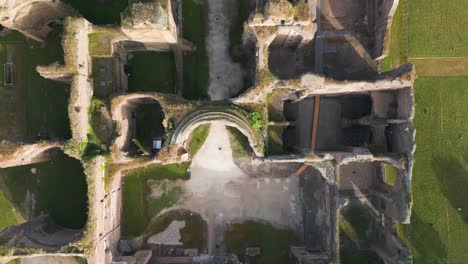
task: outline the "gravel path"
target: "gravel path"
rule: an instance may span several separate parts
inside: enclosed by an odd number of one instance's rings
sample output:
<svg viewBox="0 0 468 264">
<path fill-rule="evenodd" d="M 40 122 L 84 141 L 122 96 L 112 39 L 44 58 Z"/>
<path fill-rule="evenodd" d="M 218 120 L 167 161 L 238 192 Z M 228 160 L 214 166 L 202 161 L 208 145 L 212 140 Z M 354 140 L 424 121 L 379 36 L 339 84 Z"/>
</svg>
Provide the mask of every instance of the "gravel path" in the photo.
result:
<svg viewBox="0 0 468 264">
<path fill-rule="evenodd" d="M 229 49 L 230 45 L 229 38 L 232 16 L 238 14 L 232 10 L 237 10 L 237 6 L 236 0 L 208 0 L 208 6 L 209 10 L 208 19 L 208 33 L 206 39 L 206 48 L 209 60 L 209 86 L 208 91 L 209 95 L 212 100 L 221 100 L 229 98 L 236 95 L 242 89 L 243 83 L 243 72 L 240 64 L 233 62 L 229 54 Z"/>
<path fill-rule="evenodd" d="M 179 207 L 199 213 L 208 223 L 208 253 L 213 254 L 218 246 L 222 246 L 222 240 L 217 233 L 226 223 L 235 222 L 241 222 L 248 219 L 264 220 L 283 227 L 289 227 L 296 230 L 300 229 L 301 221 L 301 212 L 299 208 L 299 177 L 291 176 L 293 171 L 289 173 L 284 173 L 282 178 L 275 178 L 268 168 L 259 171 L 258 177 L 249 177 L 234 163 L 229 139 L 226 127 L 222 124 L 213 123 L 206 141 L 192 161 L 191 168 L 191 178 L 186 183 L 184 187 L 187 197 Z M 223 252 L 216 252 L 218 254 Z"/>
</svg>

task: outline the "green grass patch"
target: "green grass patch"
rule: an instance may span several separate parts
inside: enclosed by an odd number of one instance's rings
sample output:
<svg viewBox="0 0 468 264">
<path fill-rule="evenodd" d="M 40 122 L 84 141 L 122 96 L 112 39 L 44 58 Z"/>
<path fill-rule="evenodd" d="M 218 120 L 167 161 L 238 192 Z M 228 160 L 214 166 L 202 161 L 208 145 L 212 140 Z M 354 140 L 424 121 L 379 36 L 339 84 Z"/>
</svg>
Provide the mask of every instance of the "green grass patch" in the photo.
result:
<svg viewBox="0 0 468 264">
<path fill-rule="evenodd" d="M 280 155 L 285 153 L 284 149 L 283 148 L 283 141 L 282 137 L 284 128 L 283 126 L 268 126 L 268 136 L 267 155 Z"/>
<path fill-rule="evenodd" d="M 153 140 L 157 138 L 161 138 L 164 134 L 165 130 L 162 124 L 164 118 L 164 114 L 161 107 L 158 102 L 150 104 L 143 104 L 139 106 L 136 110 L 135 114 L 136 120 L 136 139 L 146 151 L 146 152 L 151 153 L 152 149 L 152 144 Z"/>
<path fill-rule="evenodd" d="M 91 104 L 88 110 L 89 119 L 90 121 L 89 128 L 87 132 L 87 144 L 86 148 L 83 153 L 86 156 L 93 156 L 100 153 L 105 150 L 100 148 L 102 144 L 106 145 L 111 143 L 111 136 L 108 132 L 107 128 L 102 129 L 102 126 L 106 126 L 107 121 L 102 112 L 101 113 L 101 108 L 105 106 L 104 102 L 96 97 L 93 96 L 91 100 Z"/>
<path fill-rule="evenodd" d="M 271 224 L 252 221 L 247 221 L 240 224 L 231 224 L 225 234 L 225 241 L 228 253 L 233 253 L 240 257 L 241 261 L 246 261 L 249 263 L 259 263 L 280 264 L 289 263 L 289 246 L 296 245 L 300 242 L 292 230 L 284 229 L 279 229 L 272 226 Z M 261 255 L 247 260 L 245 254 L 245 248 L 254 246 L 261 248 Z"/>
<path fill-rule="evenodd" d="M 405 63 L 406 63 L 405 52 L 405 27 L 404 6 L 404 2 L 400 2 L 394 15 L 391 27 L 390 34 L 390 38 L 388 56 L 381 61 L 381 69 L 383 72 L 392 70 Z"/>
<path fill-rule="evenodd" d="M 206 125 L 201 125 L 196 128 L 195 128 L 190 137 L 188 144 L 190 156 L 193 158 L 204 143 L 208 135 L 210 130 L 210 125 L 208 124 L 204 124 Z"/>
<path fill-rule="evenodd" d="M 89 43 L 89 52 L 90 56 L 110 56 L 112 51 L 112 42 L 113 36 L 111 33 L 105 32 L 93 32 L 88 35 Z"/>
<path fill-rule="evenodd" d="M 396 168 L 389 164 L 385 164 L 383 165 L 384 167 L 385 177 L 384 179 L 386 184 L 391 185 L 389 186 L 394 186 L 396 182 L 397 177 L 397 173 Z"/>
<path fill-rule="evenodd" d="M 410 225 L 406 226 L 406 236 L 401 239 L 408 241 L 414 258 L 414 263 L 464 263 L 467 259 L 466 245 L 468 245 L 468 210 L 466 203 L 468 196 L 466 189 L 468 182 L 467 162 L 468 158 L 468 146 L 466 134 L 468 130 L 468 109 L 465 104 L 468 100 L 468 94 L 466 89 L 468 82 L 468 77 L 454 77 L 438 78 L 428 77 L 417 79 L 415 83 L 415 92 L 416 110 L 415 119 L 417 148 L 415 154 L 412 183 L 413 209 Z"/>
<path fill-rule="evenodd" d="M 159 233 L 163 231 L 169 226 L 172 221 L 185 221 L 185 227 L 181 229 L 181 241 L 185 248 L 197 248 L 202 252 L 207 246 L 207 226 L 205 222 L 200 215 L 186 211 L 175 210 L 163 214 L 154 219 L 154 220 L 150 225 L 143 236 L 143 240 L 147 240 L 151 236 L 155 234 Z"/>
<path fill-rule="evenodd" d="M 17 221 L 14 212 L 14 208 L 10 202 L 4 194 L 2 190 L 0 190 L 0 210 L 3 214 L 0 214 L 0 231 L 9 226 L 17 224 Z"/>
<path fill-rule="evenodd" d="M 184 77 L 184 85 L 183 96 L 188 99 L 204 99 L 208 96 L 207 91 L 208 87 L 209 73 L 208 57 L 206 53 L 205 42 L 205 25 L 204 20 L 206 16 L 207 8 L 204 3 L 204 1 L 196 0 L 184 0 L 182 4 L 183 22 L 183 37 L 196 45 L 196 50 L 193 52 L 185 54 L 183 59 Z"/>
<path fill-rule="evenodd" d="M 86 18 L 86 19 L 94 24 L 101 25 L 106 25 L 111 24 L 115 25 L 120 24 L 120 14 L 128 5 L 128 0 L 113 0 L 109 1 L 105 0 L 64 0 L 63 2 L 67 3 L 75 9 Z"/>
<path fill-rule="evenodd" d="M 425 57 L 464 56 L 468 56 L 468 36 L 465 31 L 467 26 L 466 19 L 468 10 L 468 6 L 465 0 L 453 0 L 449 1 L 429 0 L 414 0 L 407 1 L 408 9 L 409 57 Z"/>
<path fill-rule="evenodd" d="M 232 154 L 234 158 L 243 158 L 250 157 L 252 150 L 249 143 L 248 138 L 237 129 L 233 127 L 227 127 L 227 128 L 229 135 L 230 143 L 232 150 Z"/>
<path fill-rule="evenodd" d="M 12 201 L 16 206 L 21 208 L 29 193 L 34 194 L 36 203 L 32 214 L 36 216 L 43 212 L 48 212 L 57 223 L 65 227 L 74 228 L 82 228 L 85 224 L 87 220 L 88 205 L 86 176 L 83 171 L 83 167 L 79 161 L 66 155 L 62 152 L 59 152 L 56 157 L 50 161 L 31 165 L 2 169 L 0 176 L 11 194 Z M 22 212 L 28 210 L 27 208 L 22 208 Z M 36 173 L 33 173 L 34 168 Z"/>
<path fill-rule="evenodd" d="M 128 82 L 128 92 L 150 92 L 171 93 L 175 93 L 176 79 L 176 68 L 173 52 L 135 52 L 130 55 L 129 63 L 126 66 L 126 70 L 129 75 Z"/>
<path fill-rule="evenodd" d="M 36 70 L 36 66 L 41 65 L 48 65 L 56 62 L 59 64 L 64 64 L 64 58 L 63 49 L 61 43 L 61 36 L 62 32 L 61 28 L 55 28 L 49 35 L 44 43 L 40 43 L 26 38 L 18 32 L 14 32 L 5 37 L 0 38 L 0 65 L 3 67 L 4 60 L 7 56 L 11 56 L 11 60 L 15 65 L 16 76 L 14 85 L 11 89 L 17 93 L 21 103 L 15 100 L 10 99 L 9 103 L 14 105 L 7 106 L 8 102 L 2 105 L 2 115 L 7 115 L 12 111 L 16 113 L 16 122 L 21 123 L 17 125 L 16 129 L 24 127 L 24 133 L 29 137 L 54 138 L 67 139 L 71 137 L 70 125 L 68 115 L 69 85 L 62 83 L 49 80 L 42 78 Z M 5 118 L 6 123 L 1 125 L 4 127 L 12 126 L 11 115 L 9 119 Z M 24 116 L 25 120 L 19 117 Z M 4 86 L 2 81 L 0 86 Z"/>
<path fill-rule="evenodd" d="M 165 183 L 160 181 L 165 179 L 172 180 L 182 179 L 186 180 L 190 178 L 190 173 L 187 171 L 191 163 L 180 163 L 167 165 L 155 164 L 127 171 L 123 179 L 122 204 L 123 202 L 122 215 L 122 235 L 128 237 L 138 236 L 146 229 L 152 218 L 156 215 L 163 209 L 169 207 L 178 201 L 183 191 L 178 187 L 168 187 Z M 159 197 L 150 197 L 150 191 L 149 180 L 154 184 L 161 184 L 160 186 L 163 191 Z"/>
</svg>

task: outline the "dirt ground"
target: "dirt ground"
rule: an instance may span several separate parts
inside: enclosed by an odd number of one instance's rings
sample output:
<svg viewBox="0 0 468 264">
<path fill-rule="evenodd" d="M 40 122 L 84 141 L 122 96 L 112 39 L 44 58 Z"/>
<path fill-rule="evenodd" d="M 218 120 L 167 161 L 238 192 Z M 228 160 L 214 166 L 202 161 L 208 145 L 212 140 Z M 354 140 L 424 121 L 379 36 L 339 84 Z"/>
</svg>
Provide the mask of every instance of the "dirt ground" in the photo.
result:
<svg viewBox="0 0 468 264">
<path fill-rule="evenodd" d="M 237 94 L 243 87 L 243 71 L 240 64 L 233 62 L 230 56 L 229 51 L 230 44 L 229 37 L 231 22 L 233 14 L 232 10 L 236 10 L 236 0 L 208 0 L 209 13 L 208 14 L 208 33 L 206 37 L 206 48 L 209 60 L 209 86 L 208 91 L 209 95 L 212 100 L 220 100 L 229 98 Z"/>
<path fill-rule="evenodd" d="M 19 259 L 18 263 L 23 264 L 41 264 L 45 263 L 52 264 L 83 264 L 87 263 L 86 259 L 78 257 L 72 257 L 52 256 L 40 256 L 36 257 L 31 257 Z"/>
<path fill-rule="evenodd" d="M 186 197 L 180 206 L 181 207 L 198 213 L 208 221 L 209 239 L 209 253 L 214 252 L 215 236 L 224 232 L 217 232 L 230 222 L 241 222 L 248 219 L 268 221 L 275 225 L 290 228 L 297 231 L 301 230 L 302 213 L 299 202 L 299 178 L 293 175 L 295 168 L 294 166 L 288 169 L 278 170 L 274 164 L 255 164 L 246 169 L 242 170 L 234 163 L 228 134 L 225 126 L 220 124 L 212 124 L 210 133 L 205 143 L 194 158 L 191 167 L 191 178 L 184 186 Z M 248 176 L 250 170 L 256 172 L 254 177 Z M 271 173 L 275 171 L 285 173 Z"/>
</svg>

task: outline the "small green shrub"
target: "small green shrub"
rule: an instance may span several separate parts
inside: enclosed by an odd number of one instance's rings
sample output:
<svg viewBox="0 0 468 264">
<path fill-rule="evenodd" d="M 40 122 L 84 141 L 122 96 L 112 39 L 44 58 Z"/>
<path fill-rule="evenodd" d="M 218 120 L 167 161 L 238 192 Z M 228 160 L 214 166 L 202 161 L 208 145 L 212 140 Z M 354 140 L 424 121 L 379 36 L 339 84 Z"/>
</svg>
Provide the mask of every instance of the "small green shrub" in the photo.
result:
<svg viewBox="0 0 468 264">
<path fill-rule="evenodd" d="M 250 123 L 252 127 L 255 131 L 260 132 L 263 128 L 265 124 L 263 123 L 265 123 L 260 113 L 258 112 L 252 112 L 254 113 L 250 113 L 248 117 Z"/>
</svg>

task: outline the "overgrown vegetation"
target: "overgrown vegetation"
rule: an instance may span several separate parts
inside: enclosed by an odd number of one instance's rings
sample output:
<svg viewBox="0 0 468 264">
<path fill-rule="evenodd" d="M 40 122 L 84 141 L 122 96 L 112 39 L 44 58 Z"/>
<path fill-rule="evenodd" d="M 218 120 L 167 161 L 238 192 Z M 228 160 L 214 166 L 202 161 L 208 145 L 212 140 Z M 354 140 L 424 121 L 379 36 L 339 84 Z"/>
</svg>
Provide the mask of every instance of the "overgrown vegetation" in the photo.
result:
<svg viewBox="0 0 468 264">
<path fill-rule="evenodd" d="M 99 99 L 95 97 L 92 97 L 90 106 L 87 110 L 88 115 L 90 121 L 87 133 L 87 139 L 84 141 L 79 143 L 77 147 L 79 156 L 84 159 L 90 159 L 108 150 L 101 148 L 102 140 L 108 141 L 109 135 L 105 135 L 104 133 L 100 132 L 100 126 L 104 125 L 102 118 L 100 108 L 106 105 Z"/>
<path fill-rule="evenodd" d="M 270 72 L 270 71 L 266 69 L 263 69 L 259 71 L 258 76 L 257 85 L 261 87 L 265 87 L 269 85 L 273 82 L 277 80 L 277 77 Z"/>
<path fill-rule="evenodd" d="M 123 205 L 122 210 L 122 235 L 126 237 L 131 237 L 140 235 L 147 227 L 153 217 L 157 215 L 162 209 L 172 206 L 179 200 L 182 194 L 182 188 L 170 185 L 170 183 L 163 180 L 178 180 L 176 179 L 188 180 L 190 176 L 188 169 L 191 163 L 179 163 L 166 165 L 154 164 L 139 168 L 130 170 L 126 172 L 123 181 L 122 201 Z M 151 195 L 151 187 L 161 190 L 160 195 L 154 196 Z"/>
<path fill-rule="evenodd" d="M 385 183 L 391 186 L 394 186 L 396 182 L 397 177 L 397 173 L 396 168 L 389 164 L 383 164 L 384 168 L 385 178 L 384 176 Z"/>
<path fill-rule="evenodd" d="M 301 2 L 294 6 L 294 19 L 297 21 L 307 21 L 311 19 L 311 12 L 309 6 L 310 5 L 306 2 Z"/>
<path fill-rule="evenodd" d="M 282 104 L 283 106 L 283 99 L 288 92 L 289 91 L 283 90 L 274 90 L 273 92 L 268 94 L 267 97 L 267 101 L 268 121 L 271 122 L 281 122 L 285 121 L 285 119 L 283 113 L 282 114 L 283 109 Z"/>
<path fill-rule="evenodd" d="M 257 112 L 253 112 L 248 115 L 248 117 L 249 121 L 253 129 L 258 132 L 262 131 L 265 125 L 265 121 L 262 117 L 261 113 Z"/>
<path fill-rule="evenodd" d="M 255 263 L 283 264 L 289 262 L 289 246 L 299 243 L 298 239 L 292 230 L 274 228 L 270 223 L 247 221 L 239 224 L 231 224 L 225 234 L 225 241 L 228 253 L 233 253 L 240 257 L 241 261 L 249 263 Z M 256 257 L 247 257 L 244 250 L 248 247 L 260 247 L 261 251 L 261 255 Z"/>
<path fill-rule="evenodd" d="M 184 0 L 182 4 L 183 26 L 183 37 L 196 45 L 196 51 L 184 54 L 184 87 L 183 96 L 187 99 L 203 99 L 207 98 L 208 81 L 209 79 L 208 75 L 209 71 L 208 59 L 205 47 L 205 33 L 204 20 L 207 8 L 202 0 Z"/>
<path fill-rule="evenodd" d="M 193 158 L 204 143 L 209 133 L 210 129 L 210 124 L 203 124 L 205 125 L 201 125 L 194 129 L 194 130 L 190 136 L 189 143 L 188 141 L 189 153 L 192 158 Z"/>
<path fill-rule="evenodd" d="M 278 155 L 285 154 L 285 151 L 283 147 L 283 135 L 284 127 L 282 126 L 270 126 L 272 125 L 268 126 L 268 140 L 267 149 L 266 151 L 267 155 Z"/>
<path fill-rule="evenodd" d="M 250 156 L 252 152 L 252 150 L 249 143 L 248 138 L 237 129 L 233 127 L 227 127 L 228 133 L 229 133 L 230 145 L 231 145 L 233 158 L 246 158 Z"/>
<path fill-rule="evenodd" d="M 111 33 L 107 32 L 103 32 L 99 31 L 101 32 L 95 32 L 91 33 L 88 35 L 89 41 L 89 55 L 92 56 L 110 56 L 112 51 L 112 42 L 113 36 Z"/>
</svg>

